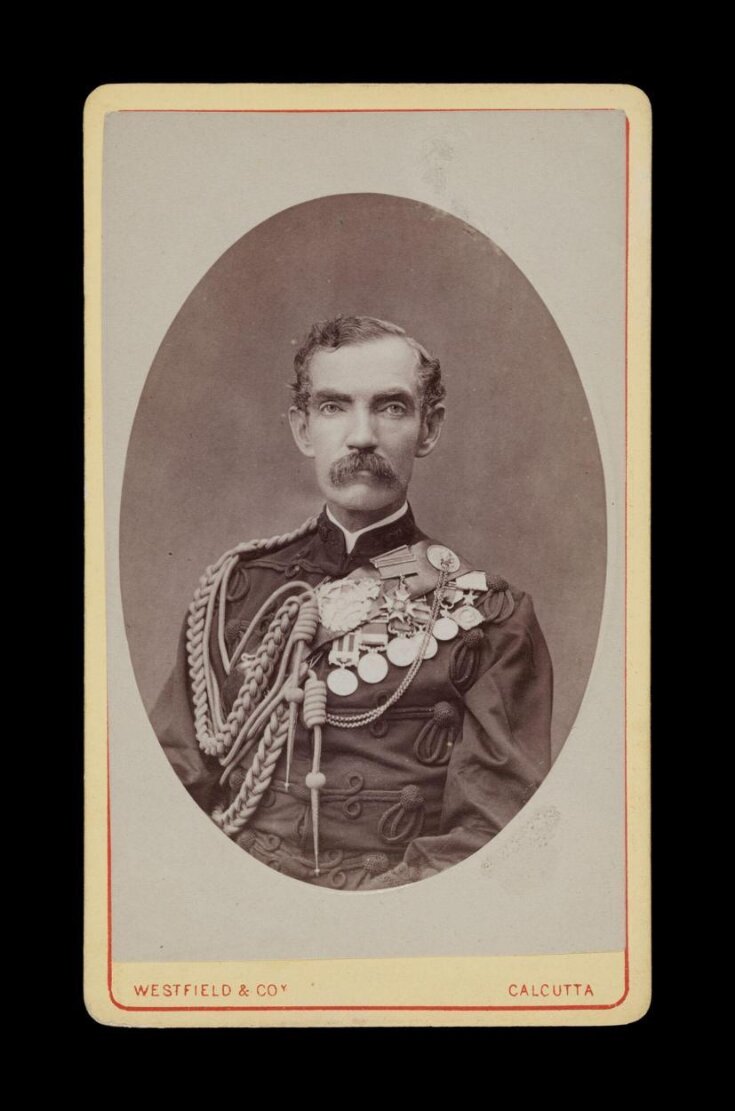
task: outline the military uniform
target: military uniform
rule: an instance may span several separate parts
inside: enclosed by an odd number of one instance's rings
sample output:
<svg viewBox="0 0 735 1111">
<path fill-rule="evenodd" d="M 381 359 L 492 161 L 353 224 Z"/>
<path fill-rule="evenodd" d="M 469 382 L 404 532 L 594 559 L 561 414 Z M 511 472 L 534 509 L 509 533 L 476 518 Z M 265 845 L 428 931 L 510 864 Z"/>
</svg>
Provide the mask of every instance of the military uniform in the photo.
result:
<svg viewBox="0 0 735 1111">
<path fill-rule="evenodd" d="M 382 714 L 358 729 L 325 724 L 321 744 L 318 814 L 314 810 L 314 792 L 306 785 L 313 762 L 313 738 L 299 719 L 293 744 L 288 789 L 285 778 L 285 753 L 281 754 L 268 785 L 246 825 L 230 834 L 250 855 L 288 876 L 332 888 L 349 890 L 391 887 L 429 877 L 468 857 L 498 833 L 534 793 L 550 768 L 551 661 L 529 597 L 494 575 L 460 561 L 454 579 L 469 571 L 483 575 L 485 589 L 470 599 L 477 623 L 434 645 L 435 655 L 423 659 L 405 693 Z M 418 529 L 410 509 L 397 521 L 362 533 L 349 554 L 343 532 L 322 512 L 313 531 L 274 551 L 260 551 L 240 557 L 226 584 L 226 604 L 219 627 L 230 653 L 274 590 L 294 581 L 316 586 L 374 570 L 383 553 L 407 549 L 416 557 L 422 598 L 430 604 L 438 574 L 426 559 L 433 542 Z M 186 639 L 182 636 L 177 663 L 152 715 L 154 728 L 174 769 L 198 804 L 210 814 L 221 814 L 244 783 L 249 759 L 233 767 L 223 784 L 221 760 L 204 752 L 196 736 Z M 327 694 L 327 710 L 340 716 L 365 715 L 388 702 L 406 674 L 406 669 L 389 663 L 381 681 L 358 682 L 352 694 Z M 308 660 L 312 674 L 324 679 L 335 668 L 329 657 L 335 638 L 323 635 Z M 228 676 L 220 667 L 217 677 L 225 714 L 236 699 L 243 674 L 234 669 Z M 265 636 L 272 615 L 265 611 L 254 633 Z M 315 874 L 314 822 L 318 820 L 319 874 Z M 206 634 L 212 647 L 216 640 L 215 622 Z M 389 591 L 398 582 L 388 578 L 380 586 Z"/>
</svg>

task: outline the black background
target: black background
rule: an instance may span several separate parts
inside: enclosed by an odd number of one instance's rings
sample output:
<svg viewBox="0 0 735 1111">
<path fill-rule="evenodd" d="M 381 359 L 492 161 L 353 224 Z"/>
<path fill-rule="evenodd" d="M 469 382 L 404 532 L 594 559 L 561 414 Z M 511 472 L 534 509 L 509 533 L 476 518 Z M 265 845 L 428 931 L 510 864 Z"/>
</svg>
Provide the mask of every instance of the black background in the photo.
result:
<svg viewBox="0 0 735 1111">
<path fill-rule="evenodd" d="M 692 981 L 686 965 L 674 969 L 672 940 L 682 945 L 677 914 L 661 925 L 666 869 L 658 848 L 668 806 L 676 804 L 667 783 L 672 768 L 665 749 L 659 760 L 654 749 L 654 1002 L 644 1018 L 628 1026 L 602 1028 L 315 1030 L 128 1030 L 101 1026 L 88 1016 L 82 998 L 82 622 L 65 624 L 64 650 L 50 671 L 58 678 L 57 708 L 63 706 L 63 728 L 55 735 L 63 746 L 53 789 L 63 802 L 53 816 L 53 853 L 49 854 L 48 825 L 39 830 L 44 851 L 44 883 L 31 885 L 43 904 L 37 918 L 36 959 L 53 967 L 53 982 L 35 984 L 33 1022 L 47 1030 L 47 1037 L 66 1032 L 76 1040 L 75 1056 L 81 1071 L 75 1087 L 96 1089 L 86 1071 L 91 1062 L 108 1058 L 124 1069 L 120 1096 L 126 1100 L 141 1096 L 139 1077 L 129 1075 L 146 1061 L 155 1064 L 150 1091 L 163 1084 L 170 1096 L 182 1080 L 188 1089 L 200 1076 L 211 1094 L 228 1101 L 240 1089 L 246 1099 L 254 1071 L 264 1074 L 257 1099 L 280 1102 L 289 1086 L 281 1067 L 287 1064 L 296 1094 L 305 1099 L 339 1093 L 351 1103 L 358 1094 L 334 1087 L 334 1077 L 341 1064 L 366 1100 L 398 1097 L 405 1084 L 416 1098 L 422 1079 L 479 1088 L 482 1098 L 498 1091 L 489 1079 L 510 1081 L 509 1098 L 526 1100 L 538 1088 L 548 1098 L 631 1094 L 632 1074 L 673 1016 L 686 1023 L 685 1007 L 701 1006 L 706 1020 L 706 997 L 684 989 Z M 622 25 L 617 35 L 605 32 L 612 57 L 602 61 L 589 42 L 560 34 L 563 49 L 536 27 L 541 56 L 531 63 L 526 41 L 530 28 L 504 29 L 494 17 L 486 38 L 473 27 L 442 28 L 430 46 L 417 45 L 415 29 L 405 32 L 374 17 L 375 23 L 362 23 L 360 36 L 317 16 L 305 38 L 289 21 L 290 52 L 283 48 L 284 29 L 265 35 L 258 27 L 210 26 L 198 35 L 197 62 L 183 61 L 181 51 L 167 37 L 155 51 L 147 41 L 148 62 L 141 61 L 140 29 L 115 61 L 108 47 L 96 54 L 94 41 L 86 49 L 87 63 L 45 71 L 35 120 L 43 119 L 41 194 L 31 217 L 58 234 L 58 249 L 47 250 L 60 271 L 49 281 L 56 321 L 49 327 L 50 359 L 36 377 L 29 375 L 33 388 L 40 376 L 51 416 L 52 438 L 60 437 L 55 459 L 70 467 L 55 536 L 64 542 L 41 546 L 41 569 L 62 584 L 65 614 L 83 612 L 83 466 L 82 108 L 87 95 L 100 84 L 133 82 L 421 82 L 629 83 L 640 87 L 652 101 L 654 126 L 654 478 L 669 396 L 665 383 L 661 305 L 665 272 L 677 280 L 663 257 L 673 227 L 671 198 L 665 202 L 657 181 L 677 178 L 682 155 L 680 74 L 675 81 L 650 61 L 654 51 Z M 654 702 L 654 739 L 663 739 L 662 706 Z M 654 619 L 664 607 L 665 585 L 654 586 Z M 653 694 L 659 689 L 663 667 L 655 650 Z M 654 498 L 655 541 L 661 499 Z M 32 799 L 42 780 L 31 776 Z M 57 471 L 51 472 L 50 489 L 58 489 Z M 677 157 L 677 175 L 669 172 L 672 157 Z M 450 51 L 453 30 L 461 41 Z M 115 1074 L 104 1088 L 116 1091 Z"/>
</svg>

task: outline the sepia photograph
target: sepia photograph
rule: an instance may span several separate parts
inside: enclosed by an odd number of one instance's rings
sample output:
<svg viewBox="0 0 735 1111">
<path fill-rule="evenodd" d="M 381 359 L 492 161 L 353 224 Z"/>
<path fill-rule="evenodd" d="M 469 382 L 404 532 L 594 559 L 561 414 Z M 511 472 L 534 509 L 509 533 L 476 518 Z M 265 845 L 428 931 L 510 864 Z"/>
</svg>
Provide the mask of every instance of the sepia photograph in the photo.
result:
<svg viewBox="0 0 735 1111">
<path fill-rule="evenodd" d="M 605 514 L 602 472 L 592 422 L 572 360 L 548 312 L 513 263 L 486 237 L 451 215 L 412 201 L 378 195 L 350 195 L 313 201 L 274 217 L 232 247 L 199 284 L 162 344 L 139 405 L 128 456 L 120 538 L 128 635 L 141 689 L 163 688 L 150 711 L 153 727 L 183 785 L 226 834 L 257 859 L 288 876 L 343 890 L 373 889 L 426 878 L 460 861 L 490 840 L 527 802 L 550 768 L 582 698 L 598 630 L 605 571 Z M 159 601 L 167 578 L 189 572 L 192 549 L 211 561 L 190 603 L 173 672 L 163 684 L 154 663 L 168 656 L 184 610 L 170 615 Z M 556 723 L 552 747 L 553 666 L 532 597 L 539 597 L 559 665 Z M 202 548 L 208 537 L 236 540 L 249 522 L 265 524 L 269 536 L 236 541 L 224 554 Z M 140 549 L 159 554 L 140 575 Z M 187 523 L 198 512 L 197 536 L 183 532 L 182 510 Z M 541 381 L 548 395 L 540 414 L 534 400 Z M 381 316 L 336 311 L 366 305 Z M 311 311 L 327 316 L 301 327 Z M 419 472 L 436 452 L 429 475 Z M 415 337 L 430 334 L 430 350 Z"/>
<path fill-rule="evenodd" d="M 563 1022 L 567 1007 L 587 1021 L 615 1021 L 611 1007 L 646 1009 L 646 939 L 631 958 L 633 888 L 639 883 L 645 924 L 645 856 L 631 854 L 630 831 L 647 823 L 645 731 L 631 743 L 626 709 L 647 692 L 629 689 L 631 565 L 630 531 L 631 413 L 645 411 L 647 300 L 644 248 L 634 255 L 640 301 L 631 307 L 630 188 L 639 191 L 645 233 L 650 121 L 642 93 L 619 85 L 551 88 L 547 97 L 532 86 L 343 87 L 338 112 L 328 87 L 108 86 L 96 91 L 87 109 L 88 235 L 89 407 L 96 419 L 87 442 L 92 504 L 106 575 L 88 582 L 88 635 L 98 647 L 88 710 L 88 937 L 100 937 L 108 984 L 103 1003 L 94 992 L 103 970 L 88 959 L 88 1007 L 103 1022 L 153 1024 L 348 1024 L 367 1009 L 377 1024 L 411 1024 L 451 1010 L 456 1023 Z M 638 812 L 631 811 L 630 784 L 644 785 Z M 630 118 L 641 130 L 632 163 Z M 107 740 L 94 729 L 104 710 Z"/>
</svg>

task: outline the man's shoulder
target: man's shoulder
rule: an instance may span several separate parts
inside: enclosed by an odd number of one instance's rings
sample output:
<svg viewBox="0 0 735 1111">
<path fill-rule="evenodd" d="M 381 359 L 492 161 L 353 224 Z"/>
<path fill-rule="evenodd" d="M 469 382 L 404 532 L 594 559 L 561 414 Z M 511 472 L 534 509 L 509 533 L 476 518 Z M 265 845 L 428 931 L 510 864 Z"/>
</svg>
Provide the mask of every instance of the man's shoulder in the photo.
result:
<svg viewBox="0 0 735 1111">
<path fill-rule="evenodd" d="M 427 536 L 413 546 L 421 561 L 435 567 L 440 565 L 445 559 L 451 569 L 450 589 L 463 596 L 457 602 L 468 604 L 482 616 L 482 625 L 506 622 L 513 615 L 522 619 L 525 612 L 533 613 L 532 597 L 500 573 L 492 559 L 479 560 L 464 554 L 457 546 L 442 539 Z"/>
<path fill-rule="evenodd" d="M 317 529 L 318 521 L 317 517 L 312 517 L 290 532 L 279 534 L 263 539 L 259 538 L 245 539 L 222 555 L 218 562 L 218 566 L 228 559 L 233 559 L 238 564 L 252 568 L 263 566 L 286 567 L 307 549 Z"/>
</svg>

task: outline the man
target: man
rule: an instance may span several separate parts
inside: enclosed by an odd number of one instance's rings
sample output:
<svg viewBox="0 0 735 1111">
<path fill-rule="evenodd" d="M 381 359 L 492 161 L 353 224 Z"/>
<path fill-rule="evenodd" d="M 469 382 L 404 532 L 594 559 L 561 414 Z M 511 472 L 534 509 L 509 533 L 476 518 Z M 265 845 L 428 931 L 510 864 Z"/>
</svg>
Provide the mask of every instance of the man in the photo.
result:
<svg viewBox="0 0 735 1111">
<path fill-rule="evenodd" d="M 241 544 L 205 571 L 192 603 L 176 666 L 153 714 L 154 727 L 174 768 L 193 796 L 227 835 L 257 859 L 286 875 L 331 888 L 368 890 L 402 885 L 435 875 L 480 849 L 519 811 L 545 777 L 550 765 L 551 663 L 530 599 L 487 568 L 465 561 L 442 537 L 436 540 L 421 533 L 406 499 L 415 461 L 435 451 L 442 431 L 445 393 L 439 363 L 396 324 L 356 315 L 315 324 L 295 359 L 294 402 L 288 413 L 296 446 L 313 461 L 326 508 L 290 535 Z"/>
</svg>

